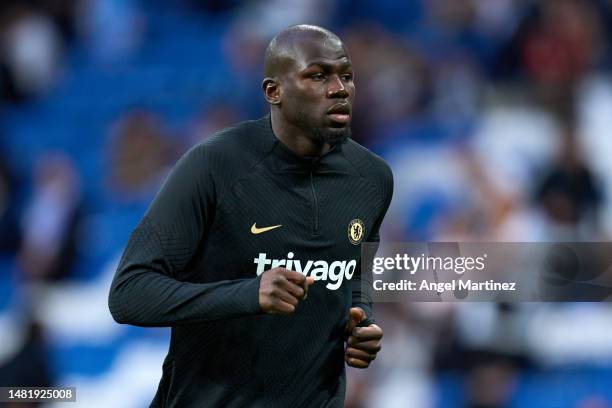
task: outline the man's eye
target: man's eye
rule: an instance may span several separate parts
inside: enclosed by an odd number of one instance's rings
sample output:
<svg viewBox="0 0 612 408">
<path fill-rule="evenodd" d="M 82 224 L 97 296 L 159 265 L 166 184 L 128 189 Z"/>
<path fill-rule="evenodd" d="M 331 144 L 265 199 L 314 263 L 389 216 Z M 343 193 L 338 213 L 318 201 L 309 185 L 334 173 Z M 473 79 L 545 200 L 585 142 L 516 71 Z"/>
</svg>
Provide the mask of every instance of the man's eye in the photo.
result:
<svg viewBox="0 0 612 408">
<path fill-rule="evenodd" d="M 324 78 L 323 74 L 319 73 L 315 73 L 317 74 L 313 74 L 309 77 L 311 77 L 311 79 L 319 81 L 319 80 L 323 80 Z"/>
<path fill-rule="evenodd" d="M 343 76 L 342 74 L 342 79 L 346 81 L 351 81 L 353 79 L 353 75 L 351 74 L 344 74 Z"/>
</svg>

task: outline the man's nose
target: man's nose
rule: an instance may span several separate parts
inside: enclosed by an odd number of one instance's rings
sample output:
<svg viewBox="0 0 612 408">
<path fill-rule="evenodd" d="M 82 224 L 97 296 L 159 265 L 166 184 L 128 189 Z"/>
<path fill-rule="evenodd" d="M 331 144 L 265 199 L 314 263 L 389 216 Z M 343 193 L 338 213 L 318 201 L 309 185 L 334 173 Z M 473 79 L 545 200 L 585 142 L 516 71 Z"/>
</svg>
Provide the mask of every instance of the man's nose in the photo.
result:
<svg viewBox="0 0 612 408">
<path fill-rule="evenodd" d="M 329 85 L 327 94 L 329 98 L 345 98 L 349 95 L 345 85 L 342 81 L 340 77 L 335 75 L 332 78 Z"/>
</svg>

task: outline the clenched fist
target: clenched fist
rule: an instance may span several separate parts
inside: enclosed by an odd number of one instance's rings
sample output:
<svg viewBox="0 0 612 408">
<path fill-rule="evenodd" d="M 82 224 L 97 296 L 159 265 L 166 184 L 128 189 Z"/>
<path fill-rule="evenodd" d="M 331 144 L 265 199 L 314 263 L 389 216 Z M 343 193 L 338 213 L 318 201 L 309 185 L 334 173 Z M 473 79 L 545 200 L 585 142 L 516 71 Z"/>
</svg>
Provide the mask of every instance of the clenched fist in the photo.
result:
<svg viewBox="0 0 612 408">
<path fill-rule="evenodd" d="M 358 368 L 367 368 L 371 362 L 375 359 L 377 354 L 381 349 L 381 340 L 383 336 L 383 332 L 381 328 L 375 324 L 371 324 L 367 326 L 359 326 L 367 317 L 365 313 L 361 308 L 354 307 L 349 310 L 349 320 L 346 327 L 347 345 L 345 352 L 345 361 L 350 366 Z"/>
<path fill-rule="evenodd" d="M 271 313 L 288 314 L 293 313 L 298 302 L 306 298 L 307 294 L 308 288 L 314 281 L 314 277 L 306 277 L 300 273 L 280 267 L 269 270 L 263 273 L 261 277 L 259 291 L 259 303 L 262 310 L 266 313 Z"/>
</svg>

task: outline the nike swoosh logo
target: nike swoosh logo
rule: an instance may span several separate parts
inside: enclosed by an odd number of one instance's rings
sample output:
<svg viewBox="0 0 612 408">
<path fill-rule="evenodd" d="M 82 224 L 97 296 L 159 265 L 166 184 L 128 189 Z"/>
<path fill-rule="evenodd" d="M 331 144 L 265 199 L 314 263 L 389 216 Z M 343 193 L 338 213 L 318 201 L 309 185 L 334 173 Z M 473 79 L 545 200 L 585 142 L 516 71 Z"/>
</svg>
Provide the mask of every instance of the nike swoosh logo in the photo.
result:
<svg viewBox="0 0 612 408">
<path fill-rule="evenodd" d="M 254 234 L 259 234 L 278 228 L 282 226 L 283 225 L 277 225 L 266 227 L 261 228 L 257 228 L 256 223 L 254 223 L 251 227 L 251 233 Z"/>
</svg>

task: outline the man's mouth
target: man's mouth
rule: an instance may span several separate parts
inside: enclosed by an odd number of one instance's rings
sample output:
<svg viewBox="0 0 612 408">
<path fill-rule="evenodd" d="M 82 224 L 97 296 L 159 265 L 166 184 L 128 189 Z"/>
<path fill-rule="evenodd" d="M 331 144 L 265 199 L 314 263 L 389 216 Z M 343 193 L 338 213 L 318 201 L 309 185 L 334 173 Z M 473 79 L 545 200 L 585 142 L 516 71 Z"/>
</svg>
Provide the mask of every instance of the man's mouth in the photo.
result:
<svg viewBox="0 0 612 408">
<path fill-rule="evenodd" d="M 350 109 L 350 105 L 347 103 L 341 103 L 334 105 L 327 110 L 327 115 L 332 121 L 345 124 L 349 122 L 351 114 Z"/>
</svg>

